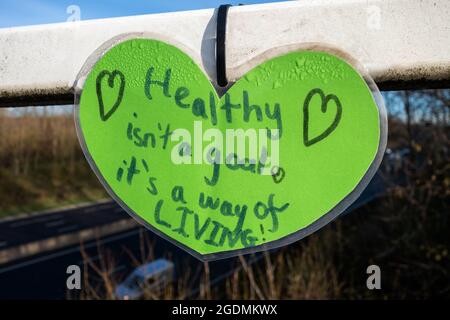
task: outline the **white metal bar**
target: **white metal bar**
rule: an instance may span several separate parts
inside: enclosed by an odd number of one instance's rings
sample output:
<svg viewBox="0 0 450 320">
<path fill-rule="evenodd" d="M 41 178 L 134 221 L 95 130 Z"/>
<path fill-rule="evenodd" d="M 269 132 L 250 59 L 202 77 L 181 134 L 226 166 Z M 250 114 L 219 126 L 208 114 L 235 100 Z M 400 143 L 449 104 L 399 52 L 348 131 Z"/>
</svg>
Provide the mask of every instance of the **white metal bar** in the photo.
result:
<svg viewBox="0 0 450 320">
<path fill-rule="evenodd" d="M 233 7 L 229 11 L 226 48 L 227 56 L 227 76 L 232 81 L 238 79 L 248 70 L 263 60 L 306 42 L 321 42 L 344 50 L 364 64 L 377 83 L 383 87 L 397 88 L 405 85 L 418 88 L 450 84 L 450 0 L 380 0 L 376 1 L 360 0 L 312 0 Z M 0 105 L 70 103 L 72 87 L 79 70 L 90 54 L 104 42 L 119 34 L 133 32 L 150 32 L 171 43 L 178 43 L 187 48 L 212 81 L 215 81 L 215 9 L 138 16 L 6 29 L 0 29 Z"/>
</svg>

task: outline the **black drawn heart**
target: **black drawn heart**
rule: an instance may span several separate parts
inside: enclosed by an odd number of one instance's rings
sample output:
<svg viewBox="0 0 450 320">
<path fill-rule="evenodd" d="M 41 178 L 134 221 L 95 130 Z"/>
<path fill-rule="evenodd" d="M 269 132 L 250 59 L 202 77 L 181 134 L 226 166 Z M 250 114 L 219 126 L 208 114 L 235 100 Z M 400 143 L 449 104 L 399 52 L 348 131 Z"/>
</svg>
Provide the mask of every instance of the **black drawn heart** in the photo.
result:
<svg viewBox="0 0 450 320">
<path fill-rule="evenodd" d="M 303 107 L 303 141 L 305 146 L 308 147 L 324 139 L 334 131 L 337 127 L 340 121 L 342 114 L 342 106 L 337 96 L 332 94 L 326 95 L 324 93 L 321 89 L 315 88 L 310 91 L 305 99 Z M 310 140 L 309 133 L 309 126 L 310 122 L 309 111 L 310 103 L 312 99 L 317 93 L 321 99 L 321 109 L 322 113 L 327 113 L 327 108 L 328 102 L 333 101 L 335 102 L 337 108 L 335 117 L 333 121 L 330 126 L 325 129 L 321 134 L 311 139 Z"/>
<path fill-rule="evenodd" d="M 122 72 L 115 70 L 111 72 L 106 70 L 102 70 L 98 75 L 96 81 L 96 90 L 99 106 L 100 117 L 102 121 L 108 120 L 117 109 L 122 101 L 125 87 L 125 78 Z M 119 81 L 119 88 L 116 99 L 113 105 L 109 109 L 105 114 L 105 107 L 103 99 L 102 82 L 103 78 L 107 76 L 108 77 L 107 82 L 108 86 L 113 90 L 116 77 L 118 77 Z"/>
</svg>

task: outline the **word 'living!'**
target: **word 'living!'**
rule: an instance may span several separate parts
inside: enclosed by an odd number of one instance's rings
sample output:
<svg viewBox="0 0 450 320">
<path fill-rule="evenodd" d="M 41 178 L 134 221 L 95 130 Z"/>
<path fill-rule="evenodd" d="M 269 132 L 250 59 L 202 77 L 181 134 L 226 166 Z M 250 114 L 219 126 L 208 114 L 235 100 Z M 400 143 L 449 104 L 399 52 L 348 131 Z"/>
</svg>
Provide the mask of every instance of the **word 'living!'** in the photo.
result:
<svg viewBox="0 0 450 320">
<path fill-rule="evenodd" d="M 147 71 L 144 90 L 146 96 L 149 100 L 153 99 L 152 91 L 158 87 L 166 98 L 173 98 L 176 105 L 183 109 L 190 109 L 193 115 L 204 120 L 209 120 L 214 127 L 218 122 L 218 110 L 222 110 L 227 123 L 232 124 L 235 112 L 242 112 L 242 121 L 247 122 L 254 119 L 261 123 L 265 118 L 273 121 L 276 129 L 246 129 L 226 130 L 225 141 L 226 153 L 223 149 L 223 136 L 221 131 L 209 129 L 202 135 L 201 124 L 195 122 L 193 146 L 189 130 L 180 129 L 174 131 L 173 141 L 182 140 L 177 149 L 172 154 L 174 163 L 190 164 L 189 160 L 180 158 L 181 153 L 192 155 L 190 151 L 194 148 L 194 164 L 201 164 L 203 160 L 208 163 L 233 163 L 255 162 L 258 157 L 266 164 L 270 161 L 271 166 L 262 171 L 261 174 L 271 174 L 272 167 L 278 167 L 278 141 L 282 136 L 283 130 L 280 105 L 279 103 L 270 104 L 266 102 L 264 107 L 250 103 L 249 93 L 244 89 L 242 93 L 242 104 L 233 102 L 229 93 L 225 93 L 222 105 L 218 106 L 213 92 L 209 92 L 209 108 L 204 99 L 198 97 L 189 100 L 190 92 L 189 88 L 182 86 L 177 88 L 172 97 L 171 82 L 172 69 L 166 69 L 163 81 L 154 78 L 155 67 L 150 67 Z M 200 137 L 204 140 L 213 142 L 204 151 Z M 263 135 L 269 138 L 272 143 L 272 148 L 268 147 L 267 141 Z M 234 140 L 238 141 L 236 154 L 235 152 Z M 272 149 L 272 155 L 268 157 L 268 150 Z M 248 148 L 245 147 L 245 141 L 249 142 Z M 247 149 L 249 157 L 245 157 Z"/>
</svg>

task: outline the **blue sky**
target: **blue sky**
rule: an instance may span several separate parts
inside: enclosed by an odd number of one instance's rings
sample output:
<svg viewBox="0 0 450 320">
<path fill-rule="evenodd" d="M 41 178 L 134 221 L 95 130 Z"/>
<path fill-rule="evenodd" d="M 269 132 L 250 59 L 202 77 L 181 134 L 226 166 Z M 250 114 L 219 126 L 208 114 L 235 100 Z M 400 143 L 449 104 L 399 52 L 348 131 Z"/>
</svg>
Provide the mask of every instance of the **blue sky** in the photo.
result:
<svg viewBox="0 0 450 320">
<path fill-rule="evenodd" d="M 62 0 L 58 1 L 42 0 L 0 0 L 0 28 L 29 25 L 62 22 L 66 21 L 70 15 L 67 11 L 68 7 L 72 5 L 77 5 L 80 9 L 81 20 L 145 14 L 176 11 L 191 10 L 209 8 L 217 8 L 220 4 L 229 3 L 235 5 L 240 3 L 245 4 L 249 4 L 273 2 L 278 2 L 275 0 L 243 0 L 239 1 L 201 0 L 103 0 L 96 1 L 92 0 Z"/>
</svg>

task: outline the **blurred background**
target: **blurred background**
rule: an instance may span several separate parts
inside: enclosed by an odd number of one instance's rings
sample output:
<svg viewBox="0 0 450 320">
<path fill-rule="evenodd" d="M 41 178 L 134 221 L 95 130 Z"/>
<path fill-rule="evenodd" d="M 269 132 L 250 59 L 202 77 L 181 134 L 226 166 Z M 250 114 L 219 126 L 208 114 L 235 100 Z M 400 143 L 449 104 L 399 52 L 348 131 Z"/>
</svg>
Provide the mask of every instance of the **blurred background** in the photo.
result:
<svg viewBox="0 0 450 320">
<path fill-rule="evenodd" d="M 85 160 L 77 139 L 70 106 L 2 109 L 0 114 L 0 243 L 16 241 L 16 238 L 42 237 L 42 227 L 49 233 L 60 235 L 83 229 L 82 223 L 106 226 L 129 219 L 129 224 L 117 232 L 113 227 L 111 232 L 100 233 L 87 241 L 77 242 L 76 238 L 70 246 L 36 254 L 0 264 L 0 298 L 19 297 L 64 298 L 115 298 L 117 286 L 126 280 L 126 277 L 145 265 L 163 259 L 166 263 L 150 267 L 138 281 L 143 281 L 159 268 L 171 275 L 156 287 L 153 279 L 142 293 L 145 298 L 255 298 L 323 299 L 323 298 L 428 298 L 428 297 L 450 297 L 449 118 L 450 90 L 399 91 L 383 93 L 389 114 L 389 145 L 379 172 L 357 203 L 332 223 L 305 239 L 284 248 L 251 256 L 241 257 L 203 264 L 166 241 L 141 228 L 110 200 Z M 76 263 L 83 271 L 82 289 L 75 292 L 65 290 L 66 267 Z M 382 271 L 382 290 L 368 291 L 366 286 L 366 266 L 377 264 Z M 64 211 L 57 210 L 21 224 L 7 219 L 31 211 L 63 207 L 70 204 L 78 206 Z M 19 244 L 29 239 L 17 239 Z"/>
<path fill-rule="evenodd" d="M 449 146 L 450 89 L 383 92 L 389 117 L 388 147 L 379 172 L 357 202 L 336 220 L 307 238 L 286 247 L 268 252 L 207 263 L 200 262 L 188 254 L 141 227 L 110 199 L 85 160 L 77 139 L 71 106 L 8 108 L 0 109 L 0 298 L 97 299 L 162 299 L 166 298 L 185 299 L 209 298 L 236 299 L 356 299 L 450 298 Z M 67 17 L 76 14 L 76 7 L 68 9 L 71 3 L 62 1 L 55 4 L 48 1 L 0 1 L 0 27 L 65 21 Z M 136 1 L 125 4 L 96 4 L 86 1 L 79 1 L 81 19 L 86 19 L 212 7 L 217 7 L 222 1 Z M 381 290 L 367 290 L 367 266 L 375 264 L 381 269 Z M 80 290 L 69 290 L 66 285 L 67 269 L 71 265 L 79 266 L 82 274 Z M 255 3 L 259 1 L 241 1 L 236 3 Z"/>
</svg>

